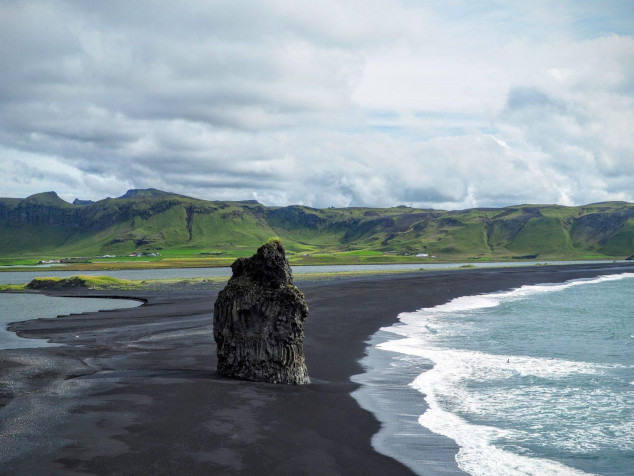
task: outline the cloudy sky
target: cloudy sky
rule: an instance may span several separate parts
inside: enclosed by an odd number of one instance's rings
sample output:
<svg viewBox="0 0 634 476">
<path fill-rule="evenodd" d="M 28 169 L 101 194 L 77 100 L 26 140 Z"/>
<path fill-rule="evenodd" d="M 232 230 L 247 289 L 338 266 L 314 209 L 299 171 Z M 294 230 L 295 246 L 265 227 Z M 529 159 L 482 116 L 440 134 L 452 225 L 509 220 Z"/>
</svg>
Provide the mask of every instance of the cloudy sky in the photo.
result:
<svg viewBox="0 0 634 476">
<path fill-rule="evenodd" d="M 578 204 L 609 200 L 634 200 L 634 2 L 627 0 L 477 1 L 468 0 L 228 1 L 0 1 L 0 196 L 21 197 L 52 189 L 65 199 L 99 199 L 123 194 L 127 189 L 152 187 L 207 199 L 256 199 L 267 205 L 305 204 L 318 207 L 407 205 L 450 209 L 528 203 Z"/>
</svg>

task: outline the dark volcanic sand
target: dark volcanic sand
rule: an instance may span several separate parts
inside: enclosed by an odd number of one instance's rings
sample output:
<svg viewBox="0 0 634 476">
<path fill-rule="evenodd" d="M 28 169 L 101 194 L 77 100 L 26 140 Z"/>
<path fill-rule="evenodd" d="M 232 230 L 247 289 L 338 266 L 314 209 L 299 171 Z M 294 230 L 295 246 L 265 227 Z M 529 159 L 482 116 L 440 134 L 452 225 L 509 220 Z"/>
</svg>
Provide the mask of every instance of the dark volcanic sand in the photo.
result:
<svg viewBox="0 0 634 476">
<path fill-rule="evenodd" d="M 305 353 L 312 385 L 286 386 L 232 380 L 217 376 L 211 322 L 217 290 L 201 285 L 150 292 L 119 293 L 146 298 L 147 304 L 138 308 L 45 320 L 28 321 L 11 326 L 22 336 L 45 337 L 68 345 L 58 347 L 0 351 L 0 466 L 1 474 L 319 474 L 381 475 L 411 474 L 407 467 L 374 451 L 369 442 L 380 426 L 373 415 L 360 408 L 350 394 L 356 387 L 349 378 L 363 371 L 358 361 L 364 354 L 366 340 L 382 326 L 391 325 L 399 313 L 439 304 L 458 296 L 488 292 L 542 282 L 556 282 L 616 272 L 634 271 L 634 264 L 558 266 L 417 273 L 297 283 L 305 294 L 311 311 L 306 326 Z M 443 468 L 459 471 L 452 461 L 458 447 L 449 439 L 431 436 L 429 446 L 420 450 L 432 461 L 446 460 Z"/>
</svg>

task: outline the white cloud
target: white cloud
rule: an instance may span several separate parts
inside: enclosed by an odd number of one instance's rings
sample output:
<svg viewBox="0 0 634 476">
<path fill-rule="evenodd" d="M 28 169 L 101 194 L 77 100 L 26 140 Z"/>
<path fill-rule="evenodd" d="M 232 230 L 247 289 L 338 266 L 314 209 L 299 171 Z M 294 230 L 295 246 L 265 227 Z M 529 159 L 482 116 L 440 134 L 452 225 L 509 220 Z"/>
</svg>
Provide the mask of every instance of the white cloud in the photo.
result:
<svg viewBox="0 0 634 476">
<path fill-rule="evenodd" d="M 419 206 L 453 208 L 533 202 L 581 203 L 608 199 L 634 200 L 634 139 L 634 44 L 631 8 L 612 2 L 501 2 L 481 4 L 460 1 L 443 3 L 379 0 L 371 2 L 126 2 L 87 3 L 61 0 L 42 2 L 6 2 L 0 5 L 0 60 L 4 66 L 0 90 L 0 194 L 18 196 L 56 188 L 64 196 L 96 199 L 122 193 L 128 188 L 149 186 L 210 199 L 257 199 L 272 205 L 302 203 L 315 206 L 352 205 L 392 206 L 403 203 Z"/>
</svg>

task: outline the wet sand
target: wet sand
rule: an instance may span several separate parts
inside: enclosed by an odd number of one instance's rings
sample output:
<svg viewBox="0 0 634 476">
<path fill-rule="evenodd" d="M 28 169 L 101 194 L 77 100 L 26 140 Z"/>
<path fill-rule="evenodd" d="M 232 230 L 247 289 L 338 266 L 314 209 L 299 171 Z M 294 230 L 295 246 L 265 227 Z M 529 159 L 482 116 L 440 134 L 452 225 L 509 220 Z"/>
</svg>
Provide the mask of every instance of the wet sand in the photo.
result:
<svg viewBox="0 0 634 476">
<path fill-rule="evenodd" d="M 372 414 L 360 408 L 350 393 L 358 387 L 349 378 L 364 371 L 358 361 L 363 357 L 369 337 L 381 327 L 393 324 L 399 313 L 443 303 L 458 296 L 512 288 L 542 282 L 557 282 L 617 272 L 634 272 L 634 263 L 492 269 L 475 269 L 348 278 L 296 283 L 305 293 L 311 311 L 306 326 L 305 353 L 312 384 L 305 386 L 287 386 L 231 380 L 217 375 L 212 329 L 212 310 L 218 289 L 205 284 L 143 292 L 120 292 L 119 297 L 139 297 L 147 301 L 139 308 L 17 323 L 10 328 L 23 337 L 46 337 L 65 346 L 0 351 L 0 474 L 348 474 L 382 475 L 412 474 L 406 466 L 373 450 L 370 440 L 380 427 Z M 430 434 L 420 454 L 429 461 L 429 474 L 459 472 L 453 459 L 458 448 L 451 440 Z M 77 295 L 109 295 L 104 292 L 73 292 Z"/>
</svg>

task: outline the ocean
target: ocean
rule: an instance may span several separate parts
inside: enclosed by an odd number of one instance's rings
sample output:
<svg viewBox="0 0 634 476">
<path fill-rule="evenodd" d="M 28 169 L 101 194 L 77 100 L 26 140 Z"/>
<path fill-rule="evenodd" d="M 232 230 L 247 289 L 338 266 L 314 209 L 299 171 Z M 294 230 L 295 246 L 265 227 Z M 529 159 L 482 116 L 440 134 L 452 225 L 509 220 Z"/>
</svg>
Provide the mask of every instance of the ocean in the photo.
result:
<svg viewBox="0 0 634 476">
<path fill-rule="evenodd" d="M 634 295 L 634 272 L 554 284 L 529 285 L 509 291 L 457 298 L 443 305 L 399 315 L 399 322 L 376 333 L 370 341 L 368 355 L 363 362 L 367 372 L 354 378 L 362 387 L 353 394 L 362 406 L 375 413 L 383 427 L 372 441 L 376 449 L 403 462 L 420 474 L 442 473 L 450 470 L 442 456 L 459 450 L 455 459 L 460 469 L 472 475 L 561 474 L 634 475 L 634 307 L 631 300 Z"/>
<path fill-rule="evenodd" d="M 38 294 L 16 293 L 0 293 L 0 349 L 6 349 L 40 347 L 54 345 L 43 339 L 20 338 L 14 333 L 7 330 L 7 324 L 31 319 L 44 318 L 54 318 L 60 315 L 68 315 L 72 313 L 82 313 L 134 307 L 141 305 L 141 301 L 122 299 L 53 297 Z"/>
</svg>

